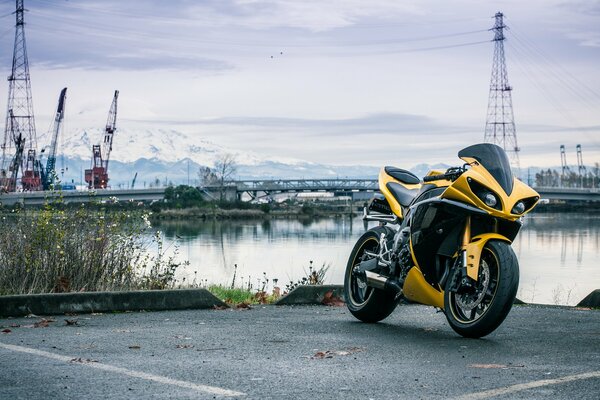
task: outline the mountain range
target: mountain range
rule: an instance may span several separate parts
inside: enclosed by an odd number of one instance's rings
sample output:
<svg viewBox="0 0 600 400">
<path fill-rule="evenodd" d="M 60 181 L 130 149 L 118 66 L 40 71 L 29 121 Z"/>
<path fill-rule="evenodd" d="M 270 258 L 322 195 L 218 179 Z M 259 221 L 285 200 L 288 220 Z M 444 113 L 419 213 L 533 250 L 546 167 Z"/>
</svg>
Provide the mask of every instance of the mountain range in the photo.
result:
<svg viewBox="0 0 600 400">
<path fill-rule="evenodd" d="M 377 178 L 381 166 L 355 165 L 327 165 L 278 156 L 266 156 L 243 150 L 226 148 L 201 138 L 200 136 L 167 129 L 132 129 L 124 128 L 117 131 L 109 166 L 110 186 L 114 188 L 129 188 L 137 174 L 135 187 L 164 186 L 170 184 L 180 184 L 199 185 L 200 181 L 199 169 L 206 167 L 213 168 L 216 162 L 226 155 L 233 155 L 236 167 L 235 179 L 244 180 L 276 179 Z M 62 182 L 83 185 L 84 170 L 91 167 L 91 144 L 98 144 L 104 133 L 100 128 L 74 130 L 60 143 L 56 168 Z M 445 169 L 450 166 L 443 164 L 419 164 L 411 167 L 398 163 L 397 167 L 406 168 L 421 178 L 431 169 Z M 523 179 L 531 184 L 540 168 L 533 167 L 522 170 Z M 41 136 L 40 143 L 49 142 L 48 138 Z M 560 171 L 560 166 L 551 168 Z"/>
<path fill-rule="evenodd" d="M 269 157 L 238 149 L 229 149 L 205 140 L 200 137 L 173 130 L 159 129 L 119 129 L 116 134 L 109 164 L 110 187 L 130 187 L 137 172 L 135 188 L 171 184 L 182 184 L 199 185 L 199 170 L 204 167 L 213 168 L 216 162 L 228 154 L 234 156 L 236 167 L 235 179 L 292 179 L 331 178 L 377 178 L 380 167 L 360 165 L 345 166 L 320 164 L 296 159 L 281 157 Z M 92 144 L 98 144 L 104 132 L 98 128 L 75 130 L 60 145 L 56 168 L 62 182 L 82 185 L 84 169 L 90 168 Z M 446 164 L 434 165 L 420 164 L 410 169 L 418 176 L 422 176 L 431 168 L 447 168 Z M 40 142 L 46 143 L 48 138 L 40 137 Z"/>
</svg>

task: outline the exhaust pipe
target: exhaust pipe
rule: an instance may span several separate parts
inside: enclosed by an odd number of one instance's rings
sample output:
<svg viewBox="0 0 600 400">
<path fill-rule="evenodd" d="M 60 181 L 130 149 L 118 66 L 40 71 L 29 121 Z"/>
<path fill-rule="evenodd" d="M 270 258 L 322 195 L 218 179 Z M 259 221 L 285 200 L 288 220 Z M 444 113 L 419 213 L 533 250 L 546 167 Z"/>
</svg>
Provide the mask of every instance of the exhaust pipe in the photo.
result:
<svg viewBox="0 0 600 400">
<path fill-rule="evenodd" d="M 367 285 L 377 289 L 383 290 L 387 292 L 394 293 L 397 297 L 402 291 L 402 285 L 397 279 L 393 278 L 389 278 L 385 276 L 369 271 L 364 271 L 366 278 Z"/>
</svg>

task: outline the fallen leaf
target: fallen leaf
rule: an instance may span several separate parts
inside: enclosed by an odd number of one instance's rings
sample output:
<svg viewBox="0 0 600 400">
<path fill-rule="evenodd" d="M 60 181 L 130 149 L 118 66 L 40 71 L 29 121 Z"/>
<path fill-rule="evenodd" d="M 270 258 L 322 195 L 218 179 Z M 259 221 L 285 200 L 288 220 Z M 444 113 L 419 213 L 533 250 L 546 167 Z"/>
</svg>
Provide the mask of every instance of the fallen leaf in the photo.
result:
<svg viewBox="0 0 600 400">
<path fill-rule="evenodd" d="M 331 350 L 324 351 L 320 351 L 316 352 L 312 357 L 309 358 L 314 359 L 332 358 L 335 356 L 345 356 L 359 352 L 363 351 L 364 349 L 356 347 L 352 347 L 344 350 L 331 351 Z"/>
<path fill-rule="evenodd" d="M 324 294 L 323 300 L 320 302 L 324 305 L 331 306 L 344 306 L 345 304 L 343 300 L 339 297 L 334 295 L 334 293 L 332 289 Z"/>
<path fill-rule="evenodd" d="M 76 319 L 65 319 L 66 325 L 69 326 L 77 326 L 78 324 L 78 320 Z"/>
<path fill-rule="evenodd" d="M 44 328 L 48 327 L 50 323 L 55 322 L 55 320 L 51 319 L 41 319 L 40 321 L 36 322 L 31 326 L 34 328 Z"/>
<path fill-rule="evenodd" d="M 12 331 L 10 329 L 6 328 L 7 329 L 3 329 L 1 332 L 5 334 L 11 333 Z"/>
<path fill-rule="evenodd" d="M 14 323 L 9 326 L 12 328 L 17 328 L 21 326 L 21 325 Z"/>
<path fill-rule="evenodd" d="M 238 309 L 244 309 L 249 310 L 253 308 L 248 304 L 249 303 L 243 302 L 236 305 L 237 310 Z"/>
<path fill-rule="evenodd" d="M 225 306 L 219 305 L 214 305 L 213 308 L 215 310 L 225 310 L 229 307 Z"/>
<path fill-rule="evenodd" d="M 316 353 L 310 358 L 314 359 L 333 358 L 333 356 L 330 351 L 320 351 Z"/>
<path fill-rule="evenodd" d="M 130 348 L 128 349 L 134 349 L 138 350 L 136 349 L 141 349 L 141 346 L 137 345 L 132 345 L 128 347 Z"/>
<path fill-rule="evenodd" d="M 575 310 L 586 311 L 590 311 L 593 309 L 589 307 L 574 307 Z"/>
<path fill-rule="evenodd" d="M 184 349 L 193 348 L 194 346 L 195 345 L 187 344 L 177 344 L 176 347 L 178 349 Z"/>
</svg>

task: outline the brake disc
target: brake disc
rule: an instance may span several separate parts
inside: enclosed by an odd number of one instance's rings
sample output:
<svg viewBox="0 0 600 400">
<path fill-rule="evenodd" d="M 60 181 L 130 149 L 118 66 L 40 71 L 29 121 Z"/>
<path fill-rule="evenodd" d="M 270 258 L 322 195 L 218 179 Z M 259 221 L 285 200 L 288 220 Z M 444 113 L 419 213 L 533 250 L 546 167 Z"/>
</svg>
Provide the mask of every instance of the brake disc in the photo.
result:
<svg viewBox="0 0 600 400">
<path fill-rule="evenodd" d="M 472 310 L 480 305 L 484 297 L 489 285 L 490 281 L 490 272 L 489 267 L 486 261 L 482 260 L 481 262 L 479 278 L 475 291 L 475 293 L 468 293 L 458 296 L 456 300 L 457 305 L 462 309 L 468 311 Z"/>
</svg>

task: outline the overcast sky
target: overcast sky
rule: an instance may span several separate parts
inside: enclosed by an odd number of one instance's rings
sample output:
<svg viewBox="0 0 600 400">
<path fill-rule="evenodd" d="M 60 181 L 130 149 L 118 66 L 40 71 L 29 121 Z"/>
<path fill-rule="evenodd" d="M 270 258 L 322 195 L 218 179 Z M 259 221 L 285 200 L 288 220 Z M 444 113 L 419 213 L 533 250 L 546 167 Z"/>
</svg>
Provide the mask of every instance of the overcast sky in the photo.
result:
<svg viewBox="0 0 600 400">
<path fill-rule="evenodd" d="M 145 0 L 26 0 L 26 35 L 38 132 L 47 131 L 60 89 L 69 87 L 66 122 L 67 134 L 92 126 L 103 126 L 114 89 L 119 89 L 119 125 L 128 128 L 173 128 L 228 147 L 322 163 L 414 166 L 418 162 L 456 164 L 456 152 L 462 147 L 483 140 L 493 49 L 493 14 L 504 11 L 509 29 L 505 46 L 522 165 L 559 165 L 559 144 L 566 144 L 569 163 L 575 163 L 575 145 L 581 143 L 586 164 L 600 161 L 600 1 L 534 0 L 522 1 L 282 0 Z M 0 7 L 0 72 L 9 75 L 14 35 L 14 1 L 1 0 Z M 7 81 L 1 80 L 0 93 L 7 93 Z M 6 96 L 0 96 L 2 111 L 6 108 Z"/>
</svg>

